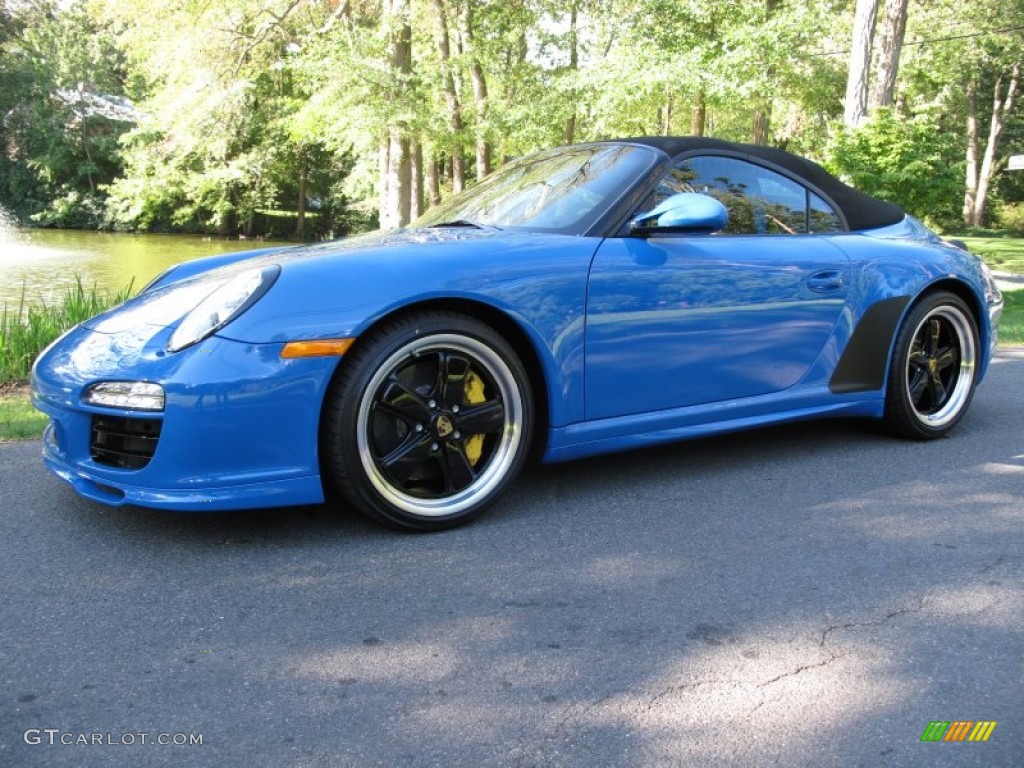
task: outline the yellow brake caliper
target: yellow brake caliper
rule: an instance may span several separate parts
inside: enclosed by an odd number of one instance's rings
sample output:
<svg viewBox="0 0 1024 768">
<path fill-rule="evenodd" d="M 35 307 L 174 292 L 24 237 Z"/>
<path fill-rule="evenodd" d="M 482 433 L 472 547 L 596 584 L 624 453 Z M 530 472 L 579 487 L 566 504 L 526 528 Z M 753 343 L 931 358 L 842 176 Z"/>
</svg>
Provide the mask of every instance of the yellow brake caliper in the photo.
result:
<svg viewBox="0 0 1024 768">
<path fill-rule="evenodd" d="M 479 404 L 485 401 L 484 382 L 476 372 L 471 370 L 465 378 L 464 391 L 464 400 L 467 405 Z M 483 448 L 484 434 L 475 434 L 465 439 L 465 454 L 471 466 L 475 467 L 481 457 Z"/>
</svg>

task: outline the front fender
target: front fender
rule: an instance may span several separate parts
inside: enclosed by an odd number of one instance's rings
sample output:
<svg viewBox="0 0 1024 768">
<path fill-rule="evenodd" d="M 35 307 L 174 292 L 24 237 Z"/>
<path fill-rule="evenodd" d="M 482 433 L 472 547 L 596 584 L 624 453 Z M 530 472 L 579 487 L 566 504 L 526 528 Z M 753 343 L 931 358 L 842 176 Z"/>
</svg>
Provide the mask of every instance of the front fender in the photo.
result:
<svg viewBox="0 0 1024 768">
<path fill-rule="evenodd" d="M 217 334 L 241 342 L 258 344 L 333 338 L 357 338 L 388 315 L 425 303 L 440 307 L 453 302 L 480 304 L 511 319 L 531 342 L 549 387 L 549 416 L 554 427 L 583 419 L 584 326 L 587 278 L 590 263 L 600 239 L 570 236 L 526 234 L 497 237 L 336 252 L 326 249 L 313 257 L 282 262 L 282 273 L 273 287 L 258 303 Z"/>
</svg>

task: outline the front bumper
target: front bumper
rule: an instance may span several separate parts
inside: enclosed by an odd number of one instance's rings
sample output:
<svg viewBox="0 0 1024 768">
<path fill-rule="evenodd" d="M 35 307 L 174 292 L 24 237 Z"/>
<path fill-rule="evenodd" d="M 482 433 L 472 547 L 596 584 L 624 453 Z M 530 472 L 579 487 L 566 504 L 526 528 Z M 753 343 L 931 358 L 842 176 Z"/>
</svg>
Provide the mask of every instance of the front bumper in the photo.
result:
<svg viewBox="0 0 1024 768">
<path fill-rule="evenodd" d="M 144 507 L 183 511 L 223 511 L 322 503 L 324 499 L 319 475 L 219 487 L 206 487 L 193 490 L 170 488 L 155 488 L 134 486 L 124 482 L 122 478 L 113 478 L 74 467 L 59 458 L 46 444 L 43 453 L 44 463 L 53 473 L 70 484 L 78 494 L 85 498 L 111 506 L 135 505 Z M 52 424 L 45 435 L 48 440 Z"/>
<path fill-rule="evenodd" d="M 281 344 L 247 344 L 215 336 L 175 355 L 164 352 L 166 328 L 138 343 L 148 333 L 105 334 L 78 327 L 41 355 L 33 370 L 33 404 L 51 418 L 44 435 L 43 455 L 46 466 L 83 496 L 108 505 L 128 504 L 187 511 L 210 511 L 320 503 L 324 500 L 318 457 L 320 407 L 338 359 L 333 357 L 283 360 L 280 356 Z M 94 448 L 97 420 L 109 417 L 161 422 L 151 459 L 143 467 L 135 469 L 113 466 Z M 166 404 L 163 412 L 144 412 L 90 405 L 82 401 L 83 390 L 94 382 L 111 380 L 155 381 L 165 386 Z"/>
</svg>

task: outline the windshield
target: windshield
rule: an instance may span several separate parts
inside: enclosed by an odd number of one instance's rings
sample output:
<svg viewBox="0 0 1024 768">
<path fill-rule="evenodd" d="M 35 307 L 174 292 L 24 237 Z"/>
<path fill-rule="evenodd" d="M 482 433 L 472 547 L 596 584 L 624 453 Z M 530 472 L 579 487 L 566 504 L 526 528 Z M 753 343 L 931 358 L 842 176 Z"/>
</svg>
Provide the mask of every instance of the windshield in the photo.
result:
<svg viewBox="0 0 1024 768">
<path fill-rule="evenodd" d="M 643 147 L 604 144 L 547 150 L 507 164 L 477 185 L 430 210 L 410 226 L 419 227 L 454 225 L 477 225 L 503 227 L 519 227 L 572 234 L 584 233 L 656 159 L 654 153 Z"/>
</svg>

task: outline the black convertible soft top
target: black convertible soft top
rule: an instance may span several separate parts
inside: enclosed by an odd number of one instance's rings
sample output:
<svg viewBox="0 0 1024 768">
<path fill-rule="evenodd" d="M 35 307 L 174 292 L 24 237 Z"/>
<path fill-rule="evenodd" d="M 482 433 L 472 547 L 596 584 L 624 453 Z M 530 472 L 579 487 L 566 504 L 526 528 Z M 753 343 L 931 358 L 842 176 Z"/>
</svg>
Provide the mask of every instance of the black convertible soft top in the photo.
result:
<svg viewBox="0 0 1024 768">
<path fill-rule="evenodd" d="M 767 162 L 785 170 L 815 187 L 836 205 L 851 230 L 870 229 L 891 225 L 902 221 L 905 215 L 903 209 L 892 203 L 872 197 L 840 181 L 816 163 L 776 148 L 766 146 L 746 144 L 701 137 L 637 137 L 617 140 L 613 143 L 626 142 L 650 146 L 660 150 L 673 158 L 681 154 L 697 151 L 725 152 Z"/>
</svg>

